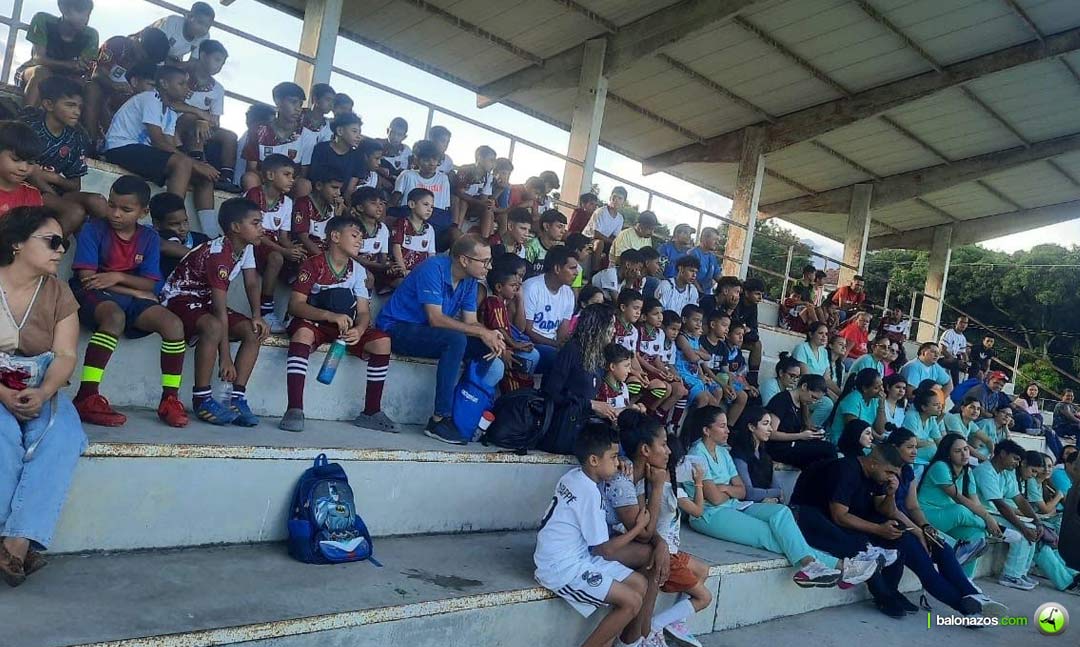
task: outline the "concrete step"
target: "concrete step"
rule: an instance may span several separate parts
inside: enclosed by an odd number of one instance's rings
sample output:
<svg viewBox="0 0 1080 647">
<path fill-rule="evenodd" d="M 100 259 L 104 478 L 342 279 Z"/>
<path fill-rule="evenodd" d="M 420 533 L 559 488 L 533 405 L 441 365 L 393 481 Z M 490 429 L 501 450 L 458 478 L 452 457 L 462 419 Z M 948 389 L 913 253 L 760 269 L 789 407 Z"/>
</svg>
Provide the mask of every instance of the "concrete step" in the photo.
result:
<svg viewBox="0 0 1080 647">
<path fill-rule="evenodd" d="M 52 548 L 54 552 L 107 551 L 283 540 L 286 536 L 286 516 L 297 479 L 320 452 L 345 466 L 361 513 L 375 536 L 535 529 L 557 481 L 570 466 L 573 458 L 537 452 L 522 456 L 477 444 L 461 447 L 443 444 L 423 436 L 417 427 L 407 427 L 399 435 L 359 428 L 347 423 L 309 421 L 306 432 L 298 434 L 276 429 L 277 419 L 266 419 L 256 428 L 216 427 L 195 420 L 185 429 L 166 428 L 151 411 L 125 410 L 130 420 L 125 428 L 86 427 L 91 443 L 78 465 Z M 487 505 L 490 501 L 512 501 L 512 505 Z"/>
<path fill-rule="evenodd" d="M 335 647 L 397 644 L 418 647 L 470 644 L 489 646 L 577 645 L 602 614 L 587 621 L 532 580 L 534 532 L 401 537 L 375 541 L 375 553 L 385 568 L 366 563 L 315 567 L 290 560 L 281 544 L 59 557 L 17 590 L 8 592 L 0 611 L 5 647 L 117 646 L 204 647 L 242 643 L 262 647 Z M 710 564 L 708 584 L 714 595 L 714 605 L 693 617 L 691 630 L 702 634 L 863 599 L 864 589 L 798 589 L 791 581 L 792 569 L 777 555 L 711 539 L 686 530 L 683 548 Z M 485 501 L 485 505 L 522 506 L 509 496 Z M 657 607 L 667 608 L 674 596 L 663 595 Z M 906 591 L 913 587 L 910 577 L 903 582 Z"/>
</svg>

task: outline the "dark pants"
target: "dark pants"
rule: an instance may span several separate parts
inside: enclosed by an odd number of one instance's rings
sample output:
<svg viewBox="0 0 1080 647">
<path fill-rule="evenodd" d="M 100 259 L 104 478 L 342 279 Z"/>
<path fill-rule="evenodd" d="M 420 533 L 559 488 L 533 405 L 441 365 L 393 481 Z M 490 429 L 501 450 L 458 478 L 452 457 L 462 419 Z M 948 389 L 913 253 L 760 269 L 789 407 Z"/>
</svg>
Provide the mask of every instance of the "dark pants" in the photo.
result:
<svg viewBox="0 0 1080 647">
<path fill-rule="evenodd" d="M 460 332 L 418 324 L 396 323 L 387 332 L 391 338 L 393 352 L 404 355 L 434 359 L 438 360 L 434 410 L 435 415 L 447 417 L 451 415 L 455 387 L 464 359 L 479 359 L 490 352 L 486 345 L 476 337 L 470 337 Z M 504 369 L 502 360 L 497 358 L 491 361 L 486 375 L 493 387 L 503 377 Z"/>
<path fill-rule="evenodd" d="M 770 456 L 773 460 L 802 469 L 806 468 L 813 464 L 823 460 L 830 460 L 837 457 L 837 449 L 833 444 L 823 440 L 799 440 L 797 441 L 771 441 L 767 443 L 767 449 Z"/>
<path fill-rule="evenodd" d="M 881 570 L 866 583 L 874 599 L 888 599 L 896 595 L 906 565 L 919 579 L 927 593 L 953 609 L 959 610 L 959 602 L 965 596 L 977 593 L 956 560 L 954 551 L 948 547 L 937 551 L 933 557 L 926 551 L 913 533 L 905 532 L 898 540 L 889 541 L 838 526 L 820 510 L 812 507 L 800 506 L 797 511 L 796 518 L 807 542 L 813 547 L 839 557 L 851 557 L 865 549 L 868 543 L 889 549 L 897 549 L 898 557 L 895 563 Z"/>
<path fill-rule="evenodd" d="M 1020 432 L 1026 432 L 1030 429 L 1037 429 L 1041 430 L 1043 426 L 1042 416 L 1040 414 L 1032 415 L 1026 411 L 1019 409 L 1013 408 L 1014 424 L 1013 429 Z"/>
<path fill-rule="evenodd" d="M 938 364 L 945 368 L 949 371 L 954 387 L 960 383 L 961 365 L 959 359 L 955 358 L 950 359 L 944 358 L 938 359 Z"/>
</svg>

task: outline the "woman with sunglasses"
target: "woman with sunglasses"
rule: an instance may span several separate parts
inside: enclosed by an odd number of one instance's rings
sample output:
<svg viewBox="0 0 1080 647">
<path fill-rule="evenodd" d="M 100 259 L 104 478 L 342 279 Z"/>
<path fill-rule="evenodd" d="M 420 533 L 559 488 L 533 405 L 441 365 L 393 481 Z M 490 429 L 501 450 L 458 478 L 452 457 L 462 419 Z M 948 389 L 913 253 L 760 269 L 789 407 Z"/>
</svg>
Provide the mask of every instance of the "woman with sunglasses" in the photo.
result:
<svg viewBox="0 0 1080 647">
<path fill-rule="evenodd" d="M 776 376 L 763 381 L 759 386 L 759 393 L 762 402 L 767 404 L 773 397 L 783 391 L 790 391 L 796 388 L 798 381 L 802 374 L 799 361 L 785 352 L 781 352 L 775 367 Z"/>
<path fill-rule="evenodd" d="M 61 227 L 52 211 L 38 207 L 20 207 L 0 219 L 0 354 L 18 369 L 0 371 L 0 521 L 0 576 L 9 586 L 17 586 L 47 563 L 41 554 L 51 542 L 79 455 L 87 443 L 79 417 L 67 395 L 59 392 L 71 376 L 75 367 L 78 332 L 77 303 L 68 286 L 56 277 L 65 246 Z"/>
</svg>

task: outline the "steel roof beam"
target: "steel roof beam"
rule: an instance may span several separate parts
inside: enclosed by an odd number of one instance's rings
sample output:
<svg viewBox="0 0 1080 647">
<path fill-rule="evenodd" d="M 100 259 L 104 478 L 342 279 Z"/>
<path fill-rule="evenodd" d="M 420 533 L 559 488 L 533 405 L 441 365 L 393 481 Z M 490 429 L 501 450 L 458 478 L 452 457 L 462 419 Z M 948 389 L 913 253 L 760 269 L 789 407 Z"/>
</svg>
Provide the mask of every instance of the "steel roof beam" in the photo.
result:
<svg viewBox="0 0 1080 647">
<path fill-rule="evenodd" d="M 860 8 L 865 13 L 874 20 L 905 43 L 908 47 L 914 51 L 936 71 L 942 72 L 943 68 L 939 62 L 920 45 L 889 19 L 866 0 L 853 0 Z"/>
</svg>

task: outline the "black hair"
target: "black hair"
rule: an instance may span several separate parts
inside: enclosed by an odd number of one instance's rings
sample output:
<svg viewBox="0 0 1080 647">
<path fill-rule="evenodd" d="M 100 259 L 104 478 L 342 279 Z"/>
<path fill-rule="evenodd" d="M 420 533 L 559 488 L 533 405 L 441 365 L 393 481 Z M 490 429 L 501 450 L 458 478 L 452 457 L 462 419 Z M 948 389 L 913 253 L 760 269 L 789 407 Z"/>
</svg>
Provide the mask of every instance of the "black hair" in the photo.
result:
<svg viewBox="0 0 1080 647">
<path fill-rule="evenodd" d="M 812 264 L 808 264 L 803 266 L 801 273 L 804 276 L 809 273 L 816 273 L 816 268 Z"/>
<path fill-rule="evenodd" d="M 658 307 L 663 309 L 663 304 L 659 300 L 654 297 L 644 299 L 642 310 L 642 314 L 644 315 Z"/>
<path fill-rule="evenodd" d="M 421 200 L 426 197 L 434 198 L 433 192 L 423 187 L 417 187 L 409 191 L 407 198 L 407 202 L 413 202 Z"/>
<path fill-rule="evenodd" d="M 625 199 L 628 195 L 626 188 L 622 186 L 616 186 L 611 190 L 611 195 L 620 195 Z"/>
<path fill-rule="evenodd" d="M 827 277 L 827 273 L 822 270 L 818 270 L 814 272 L 815 280 L 819 278 L 823 279 Z"/>
<path fill-rule="evenodd" d="M 507 214 L 507 223 L 527 224 L 532 225 L 532 217 L 531 213 L 528 209 L 521 207 L 516 207 L 509 210 Z"/>
<path fill-rule="evenodd" d="M 721 276 L 717 282 L 717 291 L 722 291 L 728 288 L 735 287 L 742 287 L 742 281 L 734 276 Z M 698 257 L 694 256 L 695 260 Z"/>
<path fill-rule="evenodd" d="M 755 277 L 750 277 L 742 285 L 744 292 L 764 292 L 766 287 L 764 282 L 762 279 Z"/>
<path fill-rule="evenodd" d="M 749 429 L 750 425 L 756 425 L 770 413 L 764 407 L 751 405 L 746 408 L 731 431 L 729 441 L 732 455 L 744 459 L 749 456 L 753 456 L 755 452 L 753 436 Z M 752 481 L 749 485 L 755 484 L 759 487 L 771 487 L 771 476 L 768 483 L 759 482 L 753 475 L 753 470 L 751 470 Z M 763 442 L 759 449 L 762 453 L 765 449 L 765 445 Z M 750 461 L 746 461 L 749 467 L 751 465 Z"/>
<path fill-rule="evenodd" d="M 709 312 L 706 318 L 706 325 L 711 325 L 715 321 L 725 318 L 732 319 L 731 315 L 719 309 L 717 309 Z"/>
<path fill-rule="evenodd" d="M 628 249 L 619 256 L 619 265 L 634 264 L 643 264 L 644 260 L 640 252 L 635 249 Z"/>
<path fill-rule="evenodd" d="M 333 87 L 326 83 L 316 83 L 311 86 L 311 95 L 313 100 L 318 100 L 320 97 L 332 94 L 336 96 L 336 92 L 334 91 Z"/>
<path fill-rule="evenodd" d="M 564 245 L 558 245 L 547 251 L 543 265 L 545 273 L 553 272 L 557 267 L 568 265 L 570 258 L 577 259 L 577 252 L 568 248 Z"/>
<path fill-rule="evenodd" d="M 662 326 L 666 328 L 671 325 L 677 323 L 681 326 L 683 322 L 681 314 L 671 310 L 664 310 L 663 313 Z"/>
<path fill-rule="evenodd" d="M 281 101 L 285 99 L 296 98 L 302 102 L 306 100 L 306 94 L 301 86 L 295 83 L 286 81 L 275 85 L 272 90 L 272 97 L 275 102 Z"/>
<path fill-rule="evenodd" d="M 570 249 L 575 250 L 583 250 L 591 244 L 591 240 L 579 232 L 574 232 L 567 235 L 566 239 L 564 241 L 564 245 Z"/>
<path fill-rule="evenodd" d="M 622 411 L 618 416 L 616 424 L 619 431 L 620 441 L 623 453 L 632 460 L 636 458 L 642 445 L 649 445 L 665 432 L 660 422 L 654 417 L 629 408 Z"/>
<path fill-rule="evenodd" d="M 676 268 L 680 269 L 687 268 L 700 269 L 701 264 L 697 256 L 688 254 L 676 260 Z"/>
<path fill-rule="evenodd" d="M 864 455 L 862 446 L 858 443 L 863 431 L 871 427 L 869 423 L 861 419 L 856 418 L 847 422 L 844 426 L 837 444 L 837 449 L 846 457 L 855 457 Z"/>
<path fill-rule="evenodd" d="M 152 27 L 147 27 L 139 33 L 139 41 L 146 55 L 146 60 L 155 63 L 160 63 L 166 60 L 171 46 L 167 36 L 159 29 Z"/>
<path fill-rule="evenodd" d="M 273 117 L 276 109 L 270 105 L 261 103 L 257 103 L 249 106 L 245 114 L 246 119 L 250 118 L 251 119 L 258 122 L 265 122 L 271 120 Z"/>
<path fill-rule="evenodd" d="M 604 296 L 603 290 L 591 284 L 582 287 L 578 294 L 576 306 L 580 309 L 581 305 L 586 303 L 597 294 Z M 520 259 L 516 254 L 506 254 L 509 256 L 513 256 Z"/>
<path fill-rule="evenodd" d="M 546 224 L 558 223 L 567 224 L 567 218 L 562 212 L 555 209 L 549 209 L 542 213 L 539 218 L 539 224 L 541 227 Z"/>
<path fill-rule="evenodd" d="M 16 159 L 26 162 L 35 162 L 44 151 L 44 147 L 30 126 L 21 121 L 13 120 L 0 121 L 0 152 L 9 150 Z M 11 216 L 3 216 L 7 218 Z"/>
<path fill-rule="evenodd" d="M 161 65 L 156 70 L 156 74 L 155 79 L 157 83 L 170 78 L 182 76 L 188 77 L 188 72 L 185 70 L 173 65 Z"/>
<path fill-rule="evenodd" d="M 924 351 L 932 348 L 935 349 L 939 347 L 939 344 L 936 342 L 925 342 L 919 345 L 917 352 L 917 355 L 921 355 Z"/>
<path fill-rule="evenodd" d="M 362 204 L 365 202 L 373 200 L 381 200 L 387 203 L 388 199 L 385 190 L 374 187 L 363 186 L 354 191 L 351 197 L 351 203 L 354 207 Z"/>
<path fill-rule="evenodd" d="M 312 165 L 308 172 L 308 178 L 313 183 L 325 183 L 335 181 L 345 184 L 346 180 L 339 168 L 326 164 Z"/>
<path fill-rule="evenodd" d="M 894 386 L 901 383 L 907 384 L 906 378 L 901 373 L 897 372 L 883 378 L 883 386 L 886 392 Z M 902 396 L 897 405 L 906 408 L 906 397 Z"/>
<path fill-rule="evenodd" d="M 366 158 L 371 156 L 378 151 L 381 154 L 384 148 L 381 140 L 368 138 L 362 141 L 356 149 L 360 155 Z"/>
<path fill-rule="evenodd" d="M 130 195 L 135 197 L 141 207 L 146 207 L 150 200 L 150 188 L 148 183 L 140 177 L 128 174 L 120 177 L 110 186 L 110 193 L 114 193 L 118 195 Z"/>
<path fill-rule="evenodd" d="M 431 128 L 428 133 L 428 138 L 432 140 L 438 137 L 451 137 L 451 131 L 445 127 L 440 125 L 436 125 Z"/>
<path fill-rule="evenodd" d="M 159 63 L 147 60 L 138 62 L 130 68 L 125 75 L 125 78 L 131 85 L 136 78 L 153 80 L 157 80 Z"/>
<path fill-rule="evenodd" d="M 325 226 L 325 238 L 329 241 L 330 234 L 336 231 L 342 231 L 349 227 L 355 227 L 363 231 L 362 225 L 357 218 L 347 215 L 335 216 L 329 219 Z"/>
<path fill-rule="evenodd" d="M 224 45 L 219 40 L 209 39 L 204 41 L 200 44 L 199 51 L 200 57 L 208 56 L 217 53 L 223 54 L 226 57 L 228 57 L 228 52 Z"/>
<path fill-rule="evenodd" d="M 673 491 L 677 492 L 680 485 L 676 473 L 678 467 L 686 457 L 686 450 L 682 443 L 676 434 L 672 433 L 668 433 L 667 440 L 669 450 L 668 469 L 670 483 Z"/>
<path fill-rule="evenodd" d="M 506 269 L 515 273 L 521 273 L 523 269 L 528 267 L 527 261 L 515 253 L 504 253 L 493 256 L 491 271 L 502 269 Z"/>
<path fill-rule="evenodd" d="M 274 172 L 287 167 L 295 169 L 295 163 L 286 155 L 276 153 L 267 156 L 263 161 L 259 163 L 259 170 L 262 175 Z"/>
<path fill-rule="evenodd" d="M 681 311 L 680 314 L 683 319 L 687 319 L 697 314 L 704 314 L 702 308 L 696 304 L 691 303 L 684 306 Z"/>
<path fill-rule="evenodd" d="M 12 264 L 15 258 L 15 245 L 24 243 L 49 220 L 59 221 L 57 215 L 53 210 L 43 207 L 20 206 L 13 209 L 0 219 L 0 267 Z"/>
<path fill-rule="evenodd" d="M 995 445 L 993 452 L 993 456 L 997 456 L 1000 454 L 1012 454 L 1022 458 L 1025 454 L 1025 451 L 1023 447 L 1014 441 L 1009 439 L 1005 439 Z"/>
<path fill-rule="evenodd" d="M 223 233 L 228 234 L 232 224 L 238 222 L 252 212 L 262 213 L 258 204 L 246 198 L 240 197 L 236 197 L 225 200 L 220 207 L 218 214 L 218 223 Z"/>
<path fill-rule="evenodd" d="M 778 360 L 775 366 L 775 372 L 778 380 L 780 376 L 793 368 L 799 367 L 801 371 L 801 363 L 787 352 L 781 352 L 778 357 Z"/>
<path fill-rule="evenodd" d="M 951 462 L 951 454 L 953 445 L 959 441 L 967 442 L 966 438 L 962 435 L 954 432 L 948 432 L 938 442 L 935 453 L 924 470 L 918 486 L 921 489 L 923 483 L 934 464 L 938 462 L 944 462 L 948 466 Z M 970 480 L 970 467 L 966 462 L 961 468 L 962 482 L 959 490 L 960 494 L 967 495 L 969 492 Z"/>
<path fill-rule="evenodd" d="M 433 142 L 429 140 L 422 140 L 415 142 L 412 148 L 413 155 L 417 160 L 424 159 L 437 159 L 440 155 L 437 148 Z"/>
<path fill-rule="evenodd" d="M 857 275 L 853 276 L 852 281 L 865 281 L 864 277 L 861 275 Z"/>
<path fill-rule="evenodd" d="M 620 291 L 616 300 L 616 305 L 621 306 L 628 305 L 635 301 L 644 301 L 642 294 L 638 291 L 631 288 L 625 288 Z"/>
<path fill-rule="evenodd" d="M 167 191 L 163 191 L 151 197 L 148 204 L 151 217 L 154 221 L 162 221 L 167 215 L 180 211 L 184 211 L 187 216 L 186 206 L 184 199 L 177 195 Z"/>
<path fill-rule="evenodd" d="M 889 433 L 883 441 L 898 448 L 912 438 L 916 438 L 916 434 L 912 431 L 904 427 L 900 427 Z"/>
<path fill-rule="evenodd" d="M 478 158 L 483 157 L 497 157 L 497 154 L 495 150 L 489 146 L 485 145 L 480 145 L 476 150 L 474 156 Z"/>
<path fill-rule="evenodd" d="M 812 340 L 817 331 L 818 330 L 823 327 L 828 329 L 828 325 L 827 323 L 819 321 L 809 323 L 806 335 L 806 339 L 808 342 Z"/>
<path fill-rule="evenodd" d="M 914 392 L 911 403 L 916 413 L 922 413 L 922 410 L 938 398 L 938 394 L 934 391 L 927 389 L 918 388 Z"/>
<path fill-rule="evenodd" d="M 906 464 L 896 447 L 888 444 L 879 444 L 874 446 L 871 452 L 874 458 L 894 467 L 899 468 L 903 468 Z"/>
<path fill-rule="evenodd" d="M 508 265 L 502 265 L 495 267 L 493 262 L 493 267 L 488 271 L 486 279 L 487 284 L 490 290 L 494 292 L 499 284 L 504 284 L 512 277 L 517 277 L 517 271 Z M 509 255 L 517 257 L 513 253 Z"/>
<path fill-rule="evenodd" d="M 618 434 L 608 423 L 597 420 L 589 420 L 578 434 L 574 444 L 574 454 L 580 464 L 585 466 L 590 456 L 601 457 L 615 445 L 619 442 Z"/>
<path fill-rule="evenodd" d="M 506 170 L 513 171 L 514 167 L 512 161 L 507 158 L 497 158 L 495 165 L 495 170 Z"/>
<path fill-rule="evenodd" d="M 335 107 L 347 105 L 355 105 L 355 103 L 351 97 L 347 94 L 338 92 L 340 93 L 335 93 L 335 97 L 333 105 Z"/>
<path fill-rule="evenodd" d="M 660 255 L 657 249 L 651 246 L 646 246 L 637 250 L 640 252 L 645 263 L 648 263 L 649 261 L 659 259 Z"/>
<path fill-rule="evenodd" d="M 588 202 L 599 202 L 599 197 L 595 193 L 589 192 L 580 195 L 579 200 L 579 205 Z"/>
<path fill-rule="evenodd" d="M 44 79 L 39 86 L 40 97 L 42 101 L 46 100 L 55 102 L 61 99 L 71 97 L 83 97 L 83 84 L 76 81 L 71 77 L 62 75 L 53 75 Z"/>
<path fill-rule="evenodd" d="M 346 127 L 361 123 L 361 120 L 359 116 L 353 112 L 349 112 L 336 117 L 332 120 L 330 125 L 332 130 L 336 131 L 337 128 Z M 379 140 L 364 140 L 366 141 L 377 141 Z"/>
<path fill-rule="evenodd" d="M 680 441 L 688 450 L 699 440 L 703 437 L 703 429 L 712 425 L 720 418 L 726 419 L 725 411 L 720 406 L 708 405 L 696 408 L 688 413 L 680 433 Z"/>
<path fill-rule="evenodd" d="M 65 9 L 83 12 L 84 11 L 92 11 L 94 6 L 92 0 L 58 0 L 58 7 L 62 13 Z"/>
<path fill-rule="evenodd" d="M 797 386 L 800 388 L 805 387 L 808 391 L 815 392 L 819 392 L 823 393 L 827 391 L 827 386 L 824 377 L 820 375 L 810 373 L 800 376 Z"/>
<path fill-rule="evenodd" d="M 216 17 L 214 9 L 208 4 L 202 1 L 198 1 L 193 3 L 189 11 L 190 14 L 203 15 L 208 17 L 212 20 Z"/>
</svg>

